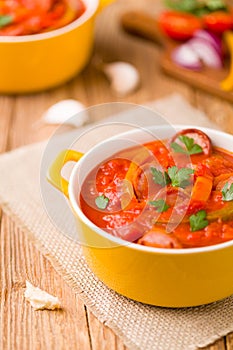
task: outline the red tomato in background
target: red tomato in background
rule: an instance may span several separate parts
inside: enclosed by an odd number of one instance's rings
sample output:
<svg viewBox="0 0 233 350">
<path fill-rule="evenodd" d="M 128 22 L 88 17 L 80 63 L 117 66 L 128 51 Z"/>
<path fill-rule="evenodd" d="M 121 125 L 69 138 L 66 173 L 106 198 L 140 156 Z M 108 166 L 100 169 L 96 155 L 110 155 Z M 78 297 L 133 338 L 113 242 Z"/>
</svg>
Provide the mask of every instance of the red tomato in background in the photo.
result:
<svg viewBox="0 0 233 350">
<path fill-rule="evenodd" d="M 216 11 L 203 16 L 203 22 L 205 27 L 210 30 L 218 34 L 222 34 L 223 32 L 227 30 L 231 30 L 233 27 L 233 14 L 231 13 L 226 12 L 222 11 Z"/>
<path fill-rule="evenodd" d="M 202 28 L 203 27 L 202 20 L 199 18 L 191 14 L 184 13 L 172 11 L 166 11 L 161 14 L 158 20 L 158 22 L 163 32 L 173 39 L 178 40 L 186 40 L 192 37 L 195 31 Z"/>
</svg>

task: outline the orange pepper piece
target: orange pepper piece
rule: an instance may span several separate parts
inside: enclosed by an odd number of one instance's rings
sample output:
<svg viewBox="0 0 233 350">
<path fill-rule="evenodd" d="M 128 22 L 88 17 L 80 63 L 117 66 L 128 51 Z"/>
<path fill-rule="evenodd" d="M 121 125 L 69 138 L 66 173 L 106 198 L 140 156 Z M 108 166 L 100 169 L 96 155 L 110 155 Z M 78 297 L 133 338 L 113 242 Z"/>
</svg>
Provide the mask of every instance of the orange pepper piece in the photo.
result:
<svg viewBox="0 0 233 350">
<path fill-rule="evenodd" d="M 191 200 L 193 201 L 206 202 L 210 196 L 213 184 L 213 179 L 210 177 L 198 176 L 194 184 L 191 195 Z"/>
</svg>

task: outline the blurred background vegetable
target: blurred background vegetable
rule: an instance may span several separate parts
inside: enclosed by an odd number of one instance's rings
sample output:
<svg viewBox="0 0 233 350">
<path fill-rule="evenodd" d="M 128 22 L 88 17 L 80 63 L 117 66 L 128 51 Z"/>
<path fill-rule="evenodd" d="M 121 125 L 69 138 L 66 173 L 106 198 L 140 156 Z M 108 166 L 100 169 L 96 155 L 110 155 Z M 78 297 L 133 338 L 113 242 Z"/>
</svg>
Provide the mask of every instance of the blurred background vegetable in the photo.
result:
<svg viewBox="0 0 233 350">
<path fill-rule="evenodd" d="M 158 21 L 159 24 L 164 33 L 166 34 L 173 39 L 178 40 L 185 40 L 191 38 L 196 30 L 202 28 L 202 20 L 197 17 L 193 15 L 188 13 L 184 13 L 173 11 L 165 11 L 159 16 Z"/>
<path fill-rule="evenodd" d="M 220 0 L 165 0 L 165 4 L 171 11 L 163 12 L 159 17 L 159 22 L 163 31 L 170 37 L 177 40 L 185 40 L 191 37 L 195 30 L 195 29 L 204 28 L 220 35 L 224 33 L 227 30 L 233 29 L 233 11 L 226 1 Z"/>
<path fill-rule="evenodd" d="M 165 0 L 165 2 L 166 6 L 174 10 L 184 12 L 188 12 L 193 14 L 197 16 L 201 16 L 205 14 L 209 13 L 213 11 L 223 10 L 227 10 L 228 6 L 227 7 L 226 1 L 222 0 Z"/>
</svg>

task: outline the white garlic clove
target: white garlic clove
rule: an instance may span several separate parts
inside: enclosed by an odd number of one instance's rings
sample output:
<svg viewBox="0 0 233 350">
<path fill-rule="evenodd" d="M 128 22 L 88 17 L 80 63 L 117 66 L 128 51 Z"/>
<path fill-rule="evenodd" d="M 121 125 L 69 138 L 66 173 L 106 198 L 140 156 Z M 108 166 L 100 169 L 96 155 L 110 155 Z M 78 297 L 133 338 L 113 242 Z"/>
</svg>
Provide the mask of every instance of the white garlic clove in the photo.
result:
<svg viewBox="0 0 233 350">
<path fill-rule="evenodd" d="M 132 65 L 128 63 L 119 61 L 120 62 L 115 62 L 103 65 L 103 70 L 106 75 L 110 81 L 111 88 L 120 96 L 124 96 L 131 93 L 132 92 L 138 87 L 140 80 L 140 78 L 138 70 Z"/>
<path fill-rule="evenodd" d="M 65 124 L 72 125 L 76 127 L 82 126 L 85 122 L 87 122 L 89 118 L 87 113 L 83 104 L 75 100 L 71 99 L 66 99 L 68 100 L 62 100 L 49 107 L 47 111 L 43 114 L 42 118 L 46 123 L 51 124 Z"/>
</svg>

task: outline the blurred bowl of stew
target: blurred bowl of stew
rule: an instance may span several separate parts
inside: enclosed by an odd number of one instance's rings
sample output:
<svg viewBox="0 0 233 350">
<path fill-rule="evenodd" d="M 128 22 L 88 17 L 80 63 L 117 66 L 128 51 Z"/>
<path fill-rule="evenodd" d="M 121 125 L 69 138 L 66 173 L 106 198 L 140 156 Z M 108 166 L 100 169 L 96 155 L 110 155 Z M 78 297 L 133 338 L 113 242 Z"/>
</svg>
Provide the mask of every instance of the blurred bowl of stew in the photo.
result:
<svg viewBox="0 0 233 350">
<path fill-rule="evenodd" d="M 233 136 L 213 129 L 180 126 L 152 126 L 145 130 L 133 130 L 99 143 L 84 155 L 74 150 L 65 150 L 58 155 L 48 172 L 48 181 L 54 186 L 68 196 L 72 210 L 77 222 L 77 231 L 87 262 L 95 274 L 110 288 L 131 299 L 148 304 L 166 307 L 189 307 L 210 303 L 229 296 L 233 293 L 233 267 L 232 263 L 233 249 L 233 159 Z M 61 175 L 62 166 L 69 161 L 76 161 L 68 183 Z"/>
<path fill-rule="evenodd" d="M 54 87 L 67 81 L 81 71 L 87 63 L 92 53 L 94 32 L 94 24 L 96 15 L 102 7 L 111 2 L 111 0 L 62 0 L 55 3 L 56 9 L 51 14 L 54 20 L 50 27 L 47 28 L 45 23 L 52 20 L 48 17 L 50 13 L 44 12 L 47 16 L 42 24 L 44 28 L 41 32 L 35 28 L 40 28 L 41 19 L 39 10 L 35 9 L 36 13 L 32 13 L 32 17 L 24 19 L 24 9 L 20 9 L 19 13 L 11 9 L 9 15 L 3 13 L 5 4 L 1 4 L 0 13 L 0 45 L 1 67 L 0 93 L 29 93 L 48 89 Z M 69 5 L 61 17 L 56 23 L 56 18 L 62 10 L 62 3 L 71 3 L 77 7 L 77 14 Z M 54 1 L 49 1 L 37 2 L 42 6 Z M 16 23 L 7 25 L 12 20 L 15 19 Z M 29 0 L 27 1 L 29 9 L 31 5 Z M 9 2 L 9 5 L 15 6 L 13 2 Z M 27 25 L 26 29 L 23 27 Z"/>
</svg>

